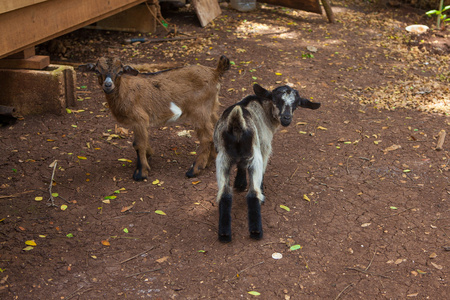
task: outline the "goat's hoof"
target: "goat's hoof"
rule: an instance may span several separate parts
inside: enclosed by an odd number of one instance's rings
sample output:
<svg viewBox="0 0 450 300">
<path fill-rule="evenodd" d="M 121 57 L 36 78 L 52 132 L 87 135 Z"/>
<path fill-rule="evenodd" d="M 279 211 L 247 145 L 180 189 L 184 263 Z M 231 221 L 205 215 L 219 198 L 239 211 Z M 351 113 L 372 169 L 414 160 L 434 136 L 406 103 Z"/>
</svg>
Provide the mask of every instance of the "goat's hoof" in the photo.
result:
<svg viewBox="0 0 450 300">
<path fill-rule="evenodd" d="M 143 176 L 141 172 L 138 170 L 136 170 L 133 175 L 133 179 L 136 181 L 142 181 L 148 178 L 146 177 L 148 176 Z"/>
<path fill-rule="evenodd" d="M 232 238 L 231 235 L 223 234 L 219 234 L 218 237 L 219 241 L 223 243 L 227 243 L 231 242 Z"/>
<path fill-rule="evenodd" d="M 250 231 L 250 238 L 257 240 L 258 240 L 262 239 L 263 235 L 263 231 L 262 230 L 260 231 Z"/>
<path fill-rule="evenodd" d="M 185 173 L 188 178 L 192 178 L 196 176 L 196 174 L 194 174 L 194 169 L 193 167 L 191 168 Z"/>
</svg>

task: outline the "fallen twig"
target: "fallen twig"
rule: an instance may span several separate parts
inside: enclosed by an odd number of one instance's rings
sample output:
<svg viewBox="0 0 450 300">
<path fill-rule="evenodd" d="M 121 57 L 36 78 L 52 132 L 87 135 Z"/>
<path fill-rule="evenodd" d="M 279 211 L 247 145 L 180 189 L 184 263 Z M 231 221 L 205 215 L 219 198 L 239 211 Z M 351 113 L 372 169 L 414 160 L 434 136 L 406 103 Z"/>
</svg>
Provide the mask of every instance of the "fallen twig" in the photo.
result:
<svg viewBox="0 0 450 300">
<path fill-rule="evenodd" d="M 50 183 L 49 185 L 49 189 L 50 199 L 49 197 L 48 201 L 52 201 L 50 202 L 52 203 L 47 205 L 56 207 L 58 206 L 56 204 L 55 206 L 54 199 L 52 193 L 52 189 L 54 178 L 56 168 L 57 164 L 57 160 L 55 160 L 54 163 L 53 170 Z"/>
<path fill-rule="evenodd" d="M 304 254 L 301 252 L 301 255 L 305 262 L 305 265 L 309 272 L 312 272 L 310 268 L 309 267 L 308 262 Z"/>
<path fill-rule="evenodd" d="M 297 166 L 297 167 L 292 174 L 289 179 L 293 179 L 292 178 L 295 174 L 299 168 L 299 166 Z"/>
<path fill-rule="evenodd" d="M 383 275 L 379 274 L 375 274 L 371 272 L 359 269 L 357 268 L 347 267 L 344 269 L 348 270 L 352 270 L 366 274 L 373 275 L 373 276 L 377 276 L 387 279 L 391 279 L 390 277 Z"/>
<path fill-rule="evenodd" d="M 383 218 L 386 218 L 398 215 L 409 210 L 413 209 L 415 208 L 406 208 L 408 209 L 404 209 L 404 210 L 391 215 L 386 216 Z"/>
<path fill-rule="evenodd" d="M 148 270 L 132 274 L 126 276 L 126 278 L 127 278 L 140 275 L 145 273 L 158 271 L 162 269 L 163 268 L 156 268 L 154 269 Z"/>
<path fill-rule="evenodd" d="M 373 254 L 372 258 L 369 264 L 366 268 L 365 271 L 367 271 L 370 267 L 373 261 L 376 254 L 377 248 L 375 248 L 375 250 Z"/>
<path fill-rule="evenodd" d="M 344 188 L 342 187 L 335 188 L 330 186 L 325 183 L 323 183 L 319 182 L 320 185 L 323 185 L 333 190 L 337 190 L 342 189 Z"/>
<path fill-rule="evenodd" d="M 343 294 L 346 289 L 354 285 L 352 282 L 351 284 L 347 285 L 337 296 L 335 299 L 336 300 Z"/>
<path fill-rule="evenodd" d="M 68 300 L 76 296 L 79 296 L 93 289 L 94 288 L 88 288 L 85 290 L 81 292 L 80 291 L 85 287 L 81 287 L 72 293 L 66 298 L 63 299 Z"/>
<path fill-rule="evenodd" d="M 192 219 L 188 219 L 188 220 L 196 222 L 205 224 L 215 228 L 216 226 L 210 223 L 198 220 Z"/>
<path fill-rule="evenodd" d="M 152 246 L 151 248 L 140 253 L 125 260 L 119 263 L 121 264 L 125 263 L 137 257 L 150 251 L 154 249 L 156 247 Z"/>
<path fill-rule="evenodd" d="M 356 268 L 347 267 L 346 269 L 348 270 L 352 270 L 367 274 L 373 275 L 375 276 L 379 276 L 384 278 L 391 279 L 388 277 L 383 275 L 377 274 L 376 274 L 369 272 L 368 271 L 371 266 L 373 261 L 376 254 L 377 248 L 375 248 L 373 255 L 367 267 L 363 270 Z"/>
<path fill-rule="evenodd" d="M 349 159 L 353 156 L 349 156 L 347 159 L 346 165 L 346 169 L 348 176 L 350 173 L 348 167 Z"/>
<path fill-rule="evenodd" d="M 22 195 L 28 193 L 34 192 L 36 190 L 29 190 L 31 191 L 26 191 L 19 193 L 8 195 L 0 196 L 0 199 L 10 198 L 14 198 Z"/>
<path fill-rule="evenodd" d="M 272 244 L 285 244 L 286 242 L 279 241 L 277 242 L 268 242 L 261 245 L 261 247 Z"/>
<path fill-rule="evenodd" d="M 264 261 L 262 261 L 258 263 L 250 266 L 241 270 L 237 272 L 235 277 L 229 279 L 229 280 L 239 278 L 240 274 L 245 271 L 249 269 L 257 266 L 264 263 Z"/>
</svg>

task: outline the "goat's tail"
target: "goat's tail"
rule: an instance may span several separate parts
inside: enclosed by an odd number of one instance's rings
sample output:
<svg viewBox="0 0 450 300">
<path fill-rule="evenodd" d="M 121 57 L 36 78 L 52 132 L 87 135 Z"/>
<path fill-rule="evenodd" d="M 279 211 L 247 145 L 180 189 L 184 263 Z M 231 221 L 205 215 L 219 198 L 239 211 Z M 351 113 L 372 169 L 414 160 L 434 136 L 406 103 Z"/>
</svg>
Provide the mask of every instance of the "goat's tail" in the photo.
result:
<svg viewBox="0 0 450 300">
<path fill-rule="evenodd" d="M 219 60 L 219 62 L 216 70 L 220 78 L 221 77 L 222 77 L 225 72 L 230 69 L 230 62 L 228 58 L 226 56 L 222 55 Z"/>
<path fill-rule="evenodd" d="M 243 139 L 250 133 L 246 119 L 244 115 L 249 112 L 243 110 L 241 106 L 237 105 L 231 110 L 231 111 L 227 119 L 227 124 L 226 126 L 227 130 L 226 130 L 229 135 L 233 136 L 236 141 L 239 141 Z"/>
<path fill-rule="evenodd" d="M 232 157 L 241 159 L 250 157 L 252 152 L 252 148 L 254 137 L 254 132 L 251 125 L 247 121 L 249 117 L 249 112 L 237 104 L 231 111 L 228 116 L 224 125 L 223 131 L 221 135 L 223 145 L 227 151 Z"/>
</svg>

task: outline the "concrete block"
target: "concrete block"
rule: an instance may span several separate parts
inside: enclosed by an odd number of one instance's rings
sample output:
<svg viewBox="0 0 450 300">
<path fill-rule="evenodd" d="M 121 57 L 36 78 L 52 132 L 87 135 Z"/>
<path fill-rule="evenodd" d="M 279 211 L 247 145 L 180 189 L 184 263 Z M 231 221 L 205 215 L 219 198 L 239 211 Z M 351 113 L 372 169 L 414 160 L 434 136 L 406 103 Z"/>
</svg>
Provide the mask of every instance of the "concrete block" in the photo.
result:
<svg viewBox="0 0 450 300">
<path fill-rule="evenodd" d="M 10 106 L 14 107 L 17 112 L 23 116 L 27 115 L 48 113 L 59 114 L 64 113 L 66 108 L 70 106 L 75 106 L 76 102 L 76 94 L 75 90 L 76 80 L 76 73 L 72 66 L 54 65 L 50 65 L 45 70 L 38 70 L 8 69 L 0 69 L 0 105 Z"/>
</svg>

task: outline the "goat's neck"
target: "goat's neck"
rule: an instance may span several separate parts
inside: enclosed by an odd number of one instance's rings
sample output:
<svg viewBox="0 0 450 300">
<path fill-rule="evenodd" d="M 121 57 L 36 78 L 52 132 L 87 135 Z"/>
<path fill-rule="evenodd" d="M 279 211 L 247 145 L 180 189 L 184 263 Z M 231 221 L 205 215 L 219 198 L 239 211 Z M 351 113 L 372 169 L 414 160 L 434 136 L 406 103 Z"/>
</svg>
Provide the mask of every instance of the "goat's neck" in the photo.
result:
<svg viewBox="0 0 450 300">
<path fill-rule="evenodd" d="M 279 119 L 275 114 L 275 108 L 271 101 L 269 100 L 265 100 L 267 101 L 263 101 L 262 104 L 265 114 L 266 118 L 270 122 L 266 123 L 271 125 L 270 127 L 273 133 L 274 132 L 275 132 L 280 125 L 280 123 Z"/>
<path fill-rule="evenodd" d="M 120 98 L 119 92 L 117 88 L 111 93 L 107 94 L 105 92 L 106 99 L 108 104 L 111 109 L 119 104 L 120 100 L 119 98 Z"/>
<path fill-rule="evenodd" d="M 125 122 L 130 109 L 130 104 L 126 101 L 124 101 L 123 95 L 120 95 L 120 90 L 117 85 L 113 92 L 109 94 L 105 94 L 108 105 L 111 112 L 116 119 L 118 121 L 122 123 Z"/>
</svg>

